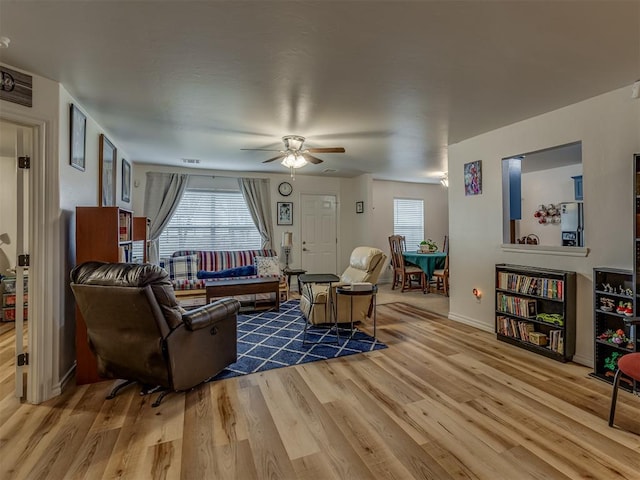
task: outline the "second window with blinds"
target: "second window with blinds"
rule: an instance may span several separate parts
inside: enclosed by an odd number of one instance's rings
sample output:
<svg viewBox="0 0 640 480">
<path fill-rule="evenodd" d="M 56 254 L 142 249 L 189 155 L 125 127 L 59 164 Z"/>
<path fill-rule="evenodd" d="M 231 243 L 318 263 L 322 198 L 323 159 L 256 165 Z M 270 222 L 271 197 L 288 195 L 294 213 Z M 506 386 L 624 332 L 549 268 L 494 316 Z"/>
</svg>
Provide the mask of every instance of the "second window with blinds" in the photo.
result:
<svg viewBox="0 0 640 480">
<path fill-rule="evenodd" d="M 421 241 L 425 240 L 424 235 L 424 200 L 418 199 L 394 198 L 394 235 L 401 235 L 405 236 L 406 242 L 406 247 L 408 251 L 416 251 Z"/>
</svg>

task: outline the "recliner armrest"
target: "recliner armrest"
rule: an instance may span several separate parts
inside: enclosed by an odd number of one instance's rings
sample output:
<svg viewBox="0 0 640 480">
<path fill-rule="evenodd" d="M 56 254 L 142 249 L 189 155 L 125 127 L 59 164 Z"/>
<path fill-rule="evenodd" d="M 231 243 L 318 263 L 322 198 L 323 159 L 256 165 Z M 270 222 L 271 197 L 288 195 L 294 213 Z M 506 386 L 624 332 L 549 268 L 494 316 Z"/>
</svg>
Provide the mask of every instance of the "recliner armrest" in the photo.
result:
<svg viewBox="0 0 640 480">
<path fill-rule="evenodd" d="M 183 321 L 187 329 L 192 331 L 205 328 L 232 315 L 237 315 L 240 308 L 240 301 L 230 298 L 225 298 L 187 312 L 182 317 Z"/>
</svg>

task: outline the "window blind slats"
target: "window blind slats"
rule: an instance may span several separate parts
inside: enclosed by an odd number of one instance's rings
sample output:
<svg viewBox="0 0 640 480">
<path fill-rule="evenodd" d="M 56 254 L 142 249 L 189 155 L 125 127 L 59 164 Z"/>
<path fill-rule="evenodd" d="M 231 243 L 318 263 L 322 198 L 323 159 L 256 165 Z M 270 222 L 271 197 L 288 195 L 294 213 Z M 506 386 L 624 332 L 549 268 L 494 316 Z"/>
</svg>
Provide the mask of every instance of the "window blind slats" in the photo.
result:
<svg viewBox="0 0 640 480">
<path fill-rule="evenodd" d="M 160 257 L 166 257 L 179 250 L 236 250 L 257 249 L 261 248 L 261 237 L 254 224 L 241 192 L 197 190 L 187 190 L 184 195 L 174 215 L 160 237 L 159 242 Z"/>
<path fill-rule="evenodd" d="M 405 235 L 407 250 L 416 250 L 419 244 L 424 238 L 424 201 L 415 199 L 404 199 L 394 198 L 394 235 Z"/>
</svg>

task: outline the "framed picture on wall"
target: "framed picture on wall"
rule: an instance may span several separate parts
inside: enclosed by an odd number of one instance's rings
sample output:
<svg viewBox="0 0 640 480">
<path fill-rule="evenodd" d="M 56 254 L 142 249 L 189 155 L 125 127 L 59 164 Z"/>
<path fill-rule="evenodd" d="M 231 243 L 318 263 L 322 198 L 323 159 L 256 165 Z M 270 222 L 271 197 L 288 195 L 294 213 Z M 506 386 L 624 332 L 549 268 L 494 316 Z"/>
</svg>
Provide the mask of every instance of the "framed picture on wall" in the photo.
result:
<svg viewBox="0 0 640 480">
<path fill-rule="evenodd" d="M 464 164 L 464 176 L 465 196 L 482 194 L 482 163 L 481 159 L 476 161 Z"/>
<path fill-rule="evenodd" d="M 356 204 L 356 213 L 363 213 L 364 211 L 364 202 L 362 201 L 357 201 Z"/>
<path fill-rule="evenodd" d="M 100 134 L 99 145 L 99 206 L 116 206 L 116 176 L 117 154 L 117 149 L 107 138 L 104 134 Z"/>
<path fill-rule="evenodd" d="M 292 202 L 277 202 L 277 225 L 293 225 L 292 205 L 293 206 Z"/>
<path fill-rule="evenodd" d="M 70 107 L 70 165 L 82 171 L 85 171 L 85 158 L 86 136 L 86 117 L 75 105 L 71 104 Z"/>
<path fill-rule="evenodd" d="M 127 162 L 123 157 L 122 162 L 122 176 L 121 195 L 122 201 L 126 202 L 130 202 L 131 186 L 131 167 L 128 161 Z"/>
</svg>

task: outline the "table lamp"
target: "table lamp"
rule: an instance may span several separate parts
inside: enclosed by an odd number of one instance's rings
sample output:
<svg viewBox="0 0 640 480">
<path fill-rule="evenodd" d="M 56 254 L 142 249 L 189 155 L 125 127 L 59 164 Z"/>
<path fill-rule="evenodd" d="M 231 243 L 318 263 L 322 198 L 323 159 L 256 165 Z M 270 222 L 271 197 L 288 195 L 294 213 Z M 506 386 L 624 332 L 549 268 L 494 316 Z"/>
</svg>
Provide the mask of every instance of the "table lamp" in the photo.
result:
<svg viewBox="0 0 640 480">
<path fill-rule="evenodd" d="M 283 232 L 281 245 L 284 251 L 285 255 L 285 270 L 289 270 L 289 258 L 293 244 L 293 232 Z"/>
</svg>

